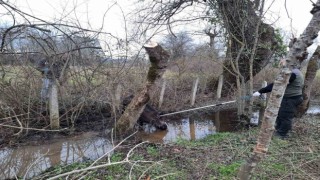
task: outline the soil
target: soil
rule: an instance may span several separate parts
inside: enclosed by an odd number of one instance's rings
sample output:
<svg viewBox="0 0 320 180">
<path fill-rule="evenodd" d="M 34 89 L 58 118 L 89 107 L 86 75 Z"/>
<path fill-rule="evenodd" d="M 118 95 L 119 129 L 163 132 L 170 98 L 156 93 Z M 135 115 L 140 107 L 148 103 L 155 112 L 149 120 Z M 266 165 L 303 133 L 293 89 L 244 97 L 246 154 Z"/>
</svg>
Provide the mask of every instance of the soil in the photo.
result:
<svg viewBox="0 0 320 180">
<path fill-rule="evenodd" d="M 113 118 L 108 114 L 100 115 L 90 113 L 80 116 L 75 123 L 74 128 L 67 129 L 68 125 L 62 121 L 61 126 L 61 132 L 39 131 L 34 131 L 30 130 L 27 132 L 23 131 L 19 136 L 15 136 L 14 133 L 8 133 L 7 130 L 9 128 L 0 128 L 0 133 L 2 138 L 0 138 L 0 148 L 7 147 L 12 147 L 30 145 L 37 145 L 39 142 L 44 143 L 48 143 L 55 139 L 60 139 L 64 137 L 69 137 L 76 136 L 83 133 L 88 132 L 100 132 L 102 136 L 105 129 L 111 129 L 113 122 Z M 38 124 L 39 127 L 32 127 L 40 129 L 44 127 Z"/>
</svg>

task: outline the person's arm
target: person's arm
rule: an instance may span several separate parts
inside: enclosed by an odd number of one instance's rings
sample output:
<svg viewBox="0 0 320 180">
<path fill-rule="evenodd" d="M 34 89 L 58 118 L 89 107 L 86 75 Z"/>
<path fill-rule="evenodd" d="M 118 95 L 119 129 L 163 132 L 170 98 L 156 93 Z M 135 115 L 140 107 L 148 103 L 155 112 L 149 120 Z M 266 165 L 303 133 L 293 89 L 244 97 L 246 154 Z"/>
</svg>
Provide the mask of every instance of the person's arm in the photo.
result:
<svg viewBox="0 0 320 180">
<path fill-rule="evenodd" d="M 266 86 L 267 87 L 262 88 L 259 90 L 257 91 L 261 94 L 264 93 L 268 93 L 272 91 L 273 87 L 273 83 L 270 84 Z M 290 80 L 289 78 L 289 83 L 293 82 L 296 78 L 296 74 L 295 73 L 291 73 Z"/>
<path fill-rule="evenodd" d="M 293 82 L 296 78 L 296 74 L 295 73 L 291 73 L 290 80 L 289 78 L 289 83 Z"/>
<path fill-rule="evenodd" d="M 273 83 L 269 84 L 265 87 L 263 88 L 262 88 L 259 90 L 257 91 L 261 94 L 264 93 L 268 93 L 272 91 L 273 87 Z"/>
</svg>

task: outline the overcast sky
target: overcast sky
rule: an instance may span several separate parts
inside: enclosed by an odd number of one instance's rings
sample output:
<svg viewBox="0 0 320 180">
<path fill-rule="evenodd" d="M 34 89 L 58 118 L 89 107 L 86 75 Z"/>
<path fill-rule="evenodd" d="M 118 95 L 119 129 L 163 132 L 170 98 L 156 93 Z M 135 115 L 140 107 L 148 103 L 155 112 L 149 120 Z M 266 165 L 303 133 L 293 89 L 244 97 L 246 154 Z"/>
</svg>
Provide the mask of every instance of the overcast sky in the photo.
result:
<svg viewBox="0 0 320 180">
<path fill-rule="evenodd" d="M 94 28 L 100 27 L 104 17 L 105 29 L 111 31 L 114 33 L 119 33 L 119 29 L 124 28 L 122 11 L 126 15 L 134 8 L 136 0 L 39 0 L 16 0 L 15 3 L 18 7 L 24 11 L 48 20 L 54 18 L 58 19 L 67 17 L 75 19 L 76 18 L 80 20 L 82 26 L 89 26 L 89 24 Z M 287 0 L 287 9 L 289 14 L 292 19 L 293 30 L 297 30 L 299 34 L 303 31 L 312 17 L 309 12 L 312 7 L 310 0 Z M 278 19 L 275 23 L 276 26 L 280 26 L 286 29 L 290 29 L 290 20 L 285 10 L 285 0 L 267 0 L 266 9 L 272 1 L 273 4 L 270 10 L 274 17 L 270 20 L 273 22 Z M 10 3 L 15 2 L 11 0 Z"/>
<path fill-rule="evenodd" d="M 103 31 L 108 32 L 120 37 L 125 35 L 125 19 L 133 15 L 128 13 L 130 13 L 136 5 L 137 0 L 16 0 L 14 4 L 23 11 L 49 21 L 72 21 L 77 20 L 82 27 L 87 28 L 99 29 L 103 26 Z M 271 3 L 273 3 L 268 12 L 266 20 L 271 23 L 276 27 L 280 27 L 293 33 L 294 35 L 299 36 L 307 26 L 312 17 L 310 13 L 309 13 L 312 7 L 310 0 L 287 0 L 287 3 L 285 7 L 285 0 L 266 0 L 267 4 L 264 8 L 268 8 Z M 204 24 L 189 25 L 189 28 L 197 28 L 195 27 L 204 28 Z M 14 1 L 10 0 L 9 2 L 13 3 Z M 2 11 L 1 7 L 0 11 Z"/>
</svg>

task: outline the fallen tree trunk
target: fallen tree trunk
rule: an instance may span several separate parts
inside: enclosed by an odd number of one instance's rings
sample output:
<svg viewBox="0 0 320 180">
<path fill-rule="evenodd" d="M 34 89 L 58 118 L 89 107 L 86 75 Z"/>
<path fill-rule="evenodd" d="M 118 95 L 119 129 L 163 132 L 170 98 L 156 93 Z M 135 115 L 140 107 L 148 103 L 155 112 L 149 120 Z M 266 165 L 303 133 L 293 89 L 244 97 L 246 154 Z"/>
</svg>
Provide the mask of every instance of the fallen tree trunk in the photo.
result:
<svg viewBox="0 0 320 180">
<path fill-rule="evenodd" d="M 117 122 L 115 127 L 117 134 L 127 134 L 131 130 L 132 130 L 137 121 L 141 115 L 146 105 L 150 98 L 149 93 L 153 86 L 156 80 L 160 78 L 164 72 L 168 61 L 169 55 L 161 46 L 156 43 L 145 44 L 144 47 L 148 54 L 151 65 L 148 72 L 147 77 L 147 81 L 142 90 L 138 93 L 137 93 L 129 104 L 120 118 Z"/>
<path fill-rule="evenodd" d="M 298 107 L 297 113 L 296 115 L 297 117 L 301 117 L 305 114 L 309 107 L 310 97 L 311 90 L 314 78 L 316 77 L 316 75 L 318 68 L 318 61 L 320 57 L 320 46 L 318 46 L 310 60 L 309 60 L 307 68 L 304 82 L 303 93 L 303 101 Z"/>
<path fill-rule="evenodd" d="M 269 146 L 273 135 L 275 122 L 277 117 L 280 105 L 291 73 L 292 65 L 297 65 L 301 63 L 306 58 L 308 54 L 307 49 L 312 43 L 313 45 L 313 40 L 317 37 L 320 30 L 320 0 L 318 0 L 311 12 L 313 16 L 310 22 L 307 27 L 297 41 L 293 45 L 290 49 L 288 55 L 286 56 L 286 60 L 288 63 L 288 67 L 283 67 L 281 72 L 278 75 L 274 82 L 274 84 L 264 116 L 263 120 L 258 137 L 256 145 L 250 158 L 242 165 L 238 174 L 238 179 L 249 179 L 252 172 L 257 165 L 265 156 L 268 151 Z"/>
</svg>

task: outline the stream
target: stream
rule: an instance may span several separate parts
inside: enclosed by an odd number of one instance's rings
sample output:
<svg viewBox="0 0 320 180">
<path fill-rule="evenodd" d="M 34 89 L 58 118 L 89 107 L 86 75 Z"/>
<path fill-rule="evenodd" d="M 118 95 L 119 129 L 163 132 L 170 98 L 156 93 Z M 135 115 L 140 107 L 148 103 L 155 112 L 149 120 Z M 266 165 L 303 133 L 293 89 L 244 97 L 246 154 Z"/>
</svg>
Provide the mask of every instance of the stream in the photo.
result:
<svg viewBox="0 0 320 180">
<path fill-rule="evenodd" d="M 99 137 L 97 132 L 88 132 L 77 136 L 68 138 L 51 140 L 42 144 L 31 146 L 25 146 L 14 148 L 4 148 L 0 150 L 0 157 L 1 161 L 0 168 L 0 179 L 13 179 L 16 177 L 23 177 L 29 179 L 34 176 L 55 165 L 63 165 L 90 160 L 94 160 L 109 152 L 112 153 L 112 145 L 109 140 L 103 137 Z M 155 143 L 165 143 L 163 144 L 174 142 L 180 139 L 194 140 L 203 138 L 210 134 L 214 134 L 218 132 L 231 132 L 237 130 L 236 111 L 232 110 L 215 112 L 213 115 L 201 117 L 197 116 L 192 116 L 173 121 L 167 122 L 168 130 L 164 131 L 157 130 L 153 127 L 145 126 L 143 131 L 138 132 L 138 136 L 143 140 Z M 316 106 L 317 107 L 310 107 L 307 113 L 310 114 L 320 114 L 320 107 Z M 258 112 L 255 112 L 251 123 L 257 123 Z"/>
</svg>

